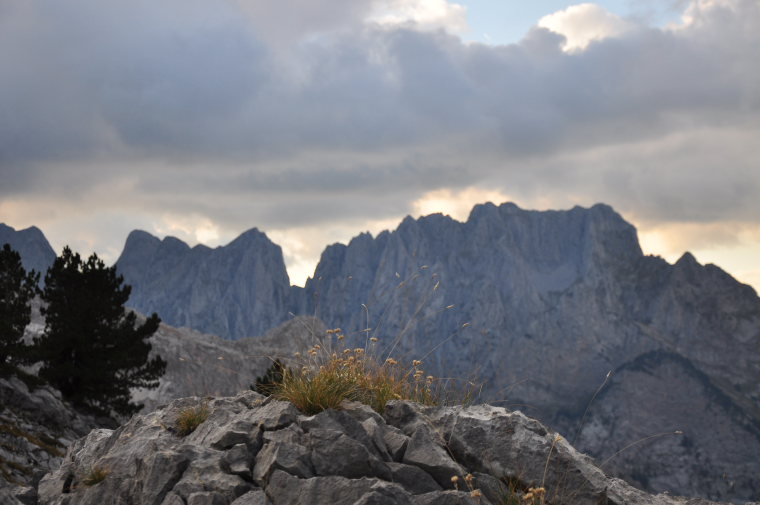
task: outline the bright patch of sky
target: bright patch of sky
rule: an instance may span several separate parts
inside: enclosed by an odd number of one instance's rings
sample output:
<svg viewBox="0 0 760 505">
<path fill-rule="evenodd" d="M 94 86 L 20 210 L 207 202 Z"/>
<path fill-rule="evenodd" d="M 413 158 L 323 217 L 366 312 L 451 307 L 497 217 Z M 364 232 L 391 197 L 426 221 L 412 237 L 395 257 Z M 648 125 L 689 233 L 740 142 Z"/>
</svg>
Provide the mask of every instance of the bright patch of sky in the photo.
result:
<svg viewBox="0 0 760 505">
<path fill-rule="evenodd" d="M 466 7 L 469 29 L 462 37 L 469 41 L 493 44 L 508 44 L 517 42 L 544 17 L 584 2 L 569 2 L 565 0 L 533 0 L 529 1 L 517 0 L 456 0 L 457 3 Z M 607 11 L 619 17 L 651 26 L 664 26 L 670 23 L 679 21 L 683 11 L 683 2 L 664 0 L 605 0 L 593 2 Z"/>
</svg>

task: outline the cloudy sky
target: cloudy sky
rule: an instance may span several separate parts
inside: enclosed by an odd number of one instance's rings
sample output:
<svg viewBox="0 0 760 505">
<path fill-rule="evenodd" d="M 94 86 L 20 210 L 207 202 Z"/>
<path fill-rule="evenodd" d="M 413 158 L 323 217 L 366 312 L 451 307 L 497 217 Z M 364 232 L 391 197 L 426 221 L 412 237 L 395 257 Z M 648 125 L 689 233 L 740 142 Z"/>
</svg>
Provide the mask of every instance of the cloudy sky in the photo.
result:
<svg viewBox="0 0 760 505">
<path fill-rule="evenodd" d="M 65 245 L 115 261 L 130 230 L 140 228 L 161 236 L 174 235 L 190 243 L 225 244 L 248 228 L 258 227 L 283 248 L 293 283 L 303 283 L 326 244 L 346 240 L 360 232 L 395 228 L 401 218 L 441 211 L 463 220 L 474 203 L 512 201 L 528 209 L 562 209 L 606 201 L 638 228 L 644 250 L 673 261 L 688 249 L 703 263 L 715 262 L 741 280 L 760 288 L 760 8 L 758 0 L 615 0 L 575 4 L 559 0 L 279 0 L 1 0 L 0 5 L 0 222 L 19 228 L 38 225 L 58 251 Z"/>
</svg>

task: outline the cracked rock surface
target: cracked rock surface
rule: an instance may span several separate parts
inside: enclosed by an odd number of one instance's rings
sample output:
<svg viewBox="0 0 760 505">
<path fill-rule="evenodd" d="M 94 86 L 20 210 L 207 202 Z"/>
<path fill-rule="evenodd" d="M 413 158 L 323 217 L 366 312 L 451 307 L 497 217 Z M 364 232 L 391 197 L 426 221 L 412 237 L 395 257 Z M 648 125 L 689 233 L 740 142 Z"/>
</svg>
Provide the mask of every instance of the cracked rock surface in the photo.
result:
<svg viewBox="0 0 760 505">
<path fill-rule="evenodd" d="M 21 380 L 14 376 L 0 379 L 0 504 L 4 505 L 14 503 L 10 497 L 3 497 L 3 491 L 9 496 L 13 494 L 21 503 L 32 503 L 35 498 L 34 488 L 44 474 L 60 465 L 66 451 L 66 447 L 73 441 L 85 435 L 93 428 L 99 426 L 99 422 L 95 418 L 81 414 L 63 401 L 59 392 L 47 386 L 32 390 Z M 14 490 L 1 491 L 14 485 Z"/>
<path fill-rule="evenodd" d="M 350 505 L 502 504 L 511 497 L 518 500 L 531 487 L 545 486 L 548 503 L 652 505 L 708 505 L 709 501 L 643 493 L 618 479 L 608 478 L 594 463 L 540 423 L 519 413 L 487 405 L 464 407 L 425 407 L 408 401 L 389 402 L 383 417 L 361 404 L 344 402 L 340 411 L 328 410 L 313 416 L 302 415 L 292 404 L 247 391 L 232 397 L 179 399 L 146 415 L 138 415 L 116 430 L 98 429 L 71 444 L 61 467 L 43 477 L 37 492 L 39 505 L 288 505 L 309 504 Z M 206 405 L 209 415 L 192 433 L 181 437 L 176 428 L 183 411 Z"/>
</svg>

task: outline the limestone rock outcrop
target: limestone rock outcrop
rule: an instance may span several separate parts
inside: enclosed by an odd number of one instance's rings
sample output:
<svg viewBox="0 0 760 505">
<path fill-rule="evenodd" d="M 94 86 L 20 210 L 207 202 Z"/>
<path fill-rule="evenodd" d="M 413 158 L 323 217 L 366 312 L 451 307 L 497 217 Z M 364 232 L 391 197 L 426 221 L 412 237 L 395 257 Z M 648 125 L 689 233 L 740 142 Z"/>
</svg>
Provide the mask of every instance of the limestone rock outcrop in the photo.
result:
<svg viewBox="0 0 760 505">
<path fill-rule="evenodd" d="M 487 405 L 464 407 L 426 407 L 403 401 L 389 402 L 383 417 L 362 404 L 344 402 L 342 411 L 328 410 L 313 416 L 302 416 L 292 404 L 247 391 L 230 398 L 183 398 L 145 415 L 138 415 L 116 430 L 97 429 L 71 446 L 61 467 L 43 478 L 38 488 L 39 505 L 125 505 L 130 504 L 157 505 L 344 505 L 498 504 L 518 500 L 531 488 L 543 487 L 551 503 L 587 504 L 610 503 L 633 505 L 706 505 L 710 502 L 643 493 L 620 480 L 608 477 L 560 436 L 522 414 Z M 178 419 L 186 410 L 206 406 L 209 417 L 184 437 L 177 430 Z"/>
<path fill-rule="evenodd" d="M 69 445 L 75 440 L 87 434 L 91 429 L 101 426 L 104 421 L 79 413 L 63 401 L 59 392 L 47 386 L 31 388 L 18 377 L 0 378 L 0 504 L 10 502 L 11 498 L 3 500 L 2 495 L 21 497 L 28 502 L 36 498 L 35 486 L 44 474 L 59 467 Z"/>
</svg>

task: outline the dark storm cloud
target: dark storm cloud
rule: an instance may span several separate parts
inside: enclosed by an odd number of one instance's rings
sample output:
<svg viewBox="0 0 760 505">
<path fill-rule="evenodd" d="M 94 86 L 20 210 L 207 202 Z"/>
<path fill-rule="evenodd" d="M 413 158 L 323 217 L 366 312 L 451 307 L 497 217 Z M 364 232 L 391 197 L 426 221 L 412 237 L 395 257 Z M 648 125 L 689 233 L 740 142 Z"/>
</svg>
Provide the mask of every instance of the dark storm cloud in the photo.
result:
<svg viewBox="0 0 760 505">
<path fill-rule="evenodd" d="M 429 189 L 487 183 L 506 188 L 512 193 L 559 193 L 567 189 L 661 216 L 676 213 L 704 220 L 706 212 L 692 210 L 696 201 L 710 202 L 711 215 L 757 215 L 760 203 L 745 195 L 759 179 L 756 146 L 741 135 L 728 142 L 712 142 L 726 125 L 742 125 L 757 133 L 760 102 L 760 68 L 756 63 L 760 34 L 760 3 L 748 0 L 725 1 L 710 9 L 705 2 L 692 3 L 692 23 L 676 30 L 637 28 L 621 36 L 592 43 L 584 52 L 564 53 L 562 36 L 536 27 L 518 44 L 498 47 L 466 43 L 444 32 L 417 31 L 413 26 L 379 26 L 362 22 L 374 2 L 251 2 L 182 0 L 117 2 L 32 0 L 0 3 L 0 171 L 4 194 L 39 191 L 52 183 L 49 174 L 66 166 L 67 176 L 56 178 L 56 191 L 87 187 L 86 181 L 132 180 L 133 200 L 157 208 L 175 205 L 174 212 L 195 204 L 212 218 L 225 219 L 232 201 L 250 221 L 267 218 L 277 225 L 328 219 L 338 212 L 318 198 L 301 197 L 321 211 L 282 212 L 296 192 L 325 192 L 369 213 L 380 212 L 387 197 L 400 206 Z M 731 165 L 704 154 L 696 139 L 705 140 Z M 695 131 L 691 142 L 669 143 L 670 135 Z M 724 177 L 701 177 L 715 172 L 719 163 Z M 159 202 L 150 195 L 176 194 Z M 650 190 L 655 197 L 641 203 Z"/>
</svg>

